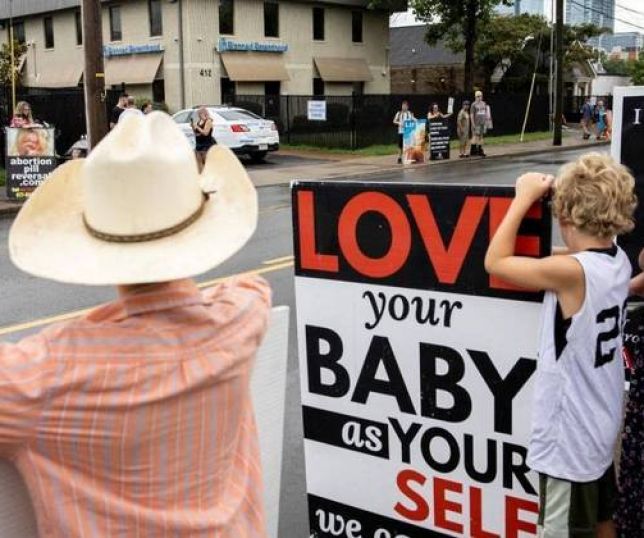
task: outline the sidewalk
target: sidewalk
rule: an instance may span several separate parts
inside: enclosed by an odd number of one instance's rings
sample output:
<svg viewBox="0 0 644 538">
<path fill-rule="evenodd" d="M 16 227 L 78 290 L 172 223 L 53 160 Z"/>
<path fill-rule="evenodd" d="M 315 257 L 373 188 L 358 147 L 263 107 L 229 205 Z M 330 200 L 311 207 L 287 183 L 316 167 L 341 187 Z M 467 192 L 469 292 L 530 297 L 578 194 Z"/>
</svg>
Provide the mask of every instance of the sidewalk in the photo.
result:
<svg viewBox="0 0 644 538">
<path fill-rule="evenodd" d="M 358 157 L 351 155 L 326 153 L 322 150 L 318 152 L 303 152 L 283 149 L 282 154 L 316 158 L 319 162 L 297 166 L 290 166 L 250 170 L 249 175 L 257 187 L 289 184 L 293 180 L 316 180 L 340 178 L 345 179 L 356 179 L 374 174 L 444 165 L 448 163 L 472 163 L 479 159 L 453 159 L 406 166 L 396 165 L 396 155 L 369 157 Z M 599 146 L 608 146 L 608 142 L 583 141 L 575 130 L 567 136 L 564 136 L 561 147 L 553 147 L 551 140 L 545 140 L 521 143 L 492 145 L 485 149 L 489 159 L 515 155 L 520 156 L 548 151 L 552 152 L 585 147 L 590 149 Z M 10 217 L 16 214 L 22 204 L 7 200 L 4 186 L 0 190 L 0 217 Z M 326 162 L 320 163 L 320 158 Z"/>
</svg>

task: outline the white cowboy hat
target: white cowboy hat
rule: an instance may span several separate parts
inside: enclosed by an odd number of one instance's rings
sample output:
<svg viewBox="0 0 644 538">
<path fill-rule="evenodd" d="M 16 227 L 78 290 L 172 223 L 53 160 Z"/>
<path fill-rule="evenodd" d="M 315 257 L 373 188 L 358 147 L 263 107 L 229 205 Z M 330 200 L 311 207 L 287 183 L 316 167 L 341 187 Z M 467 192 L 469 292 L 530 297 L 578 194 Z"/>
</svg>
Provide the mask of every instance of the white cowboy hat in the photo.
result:
<svg viewBox="0 0 644 538">
<path fill-rule="evenodd" d="M 220 264 L 240 249 L 253 234 L 257 221 L 257 197 L 255 189 L 243 167 L 230 150 L 216 145 L 209 151 L 203 173 L 199 175 L 194 154 L 184 134 L 167 114 L 154 112 L 146 116 L 132 116 L 117 125 L 96 147 L 87 158 L 71 161 L 57 168 L 43 184 L 37 188 L 18 214 L 9 233 L 9 253 L 14 264 L 27 273 L 61 282 L 97 285 L 133 284 L 167 281 L 201 274 Z"/>
</svg>

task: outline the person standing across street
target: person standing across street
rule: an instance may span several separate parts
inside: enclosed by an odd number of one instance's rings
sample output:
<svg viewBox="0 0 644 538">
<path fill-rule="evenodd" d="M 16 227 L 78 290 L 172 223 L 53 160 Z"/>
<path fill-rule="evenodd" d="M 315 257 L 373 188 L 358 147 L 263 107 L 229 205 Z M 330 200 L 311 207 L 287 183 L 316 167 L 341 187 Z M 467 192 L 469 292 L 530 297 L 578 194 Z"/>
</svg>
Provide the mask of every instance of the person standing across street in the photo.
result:
<svg viewBox="0 0 644 538">
<path fill-rule="evenodd" d="M 17 128 L 40 127 L 40 125 L 34 120 L 30 104 L 24 100 L 17 103 L 12 120 L 11 118 L 10 127 Z"/>
<path fill-rule="evenodd" d="M 144 114 L 141 109 L 137 108 L 135 102 L 135 98 L 132 96 L 128 96 L 126 102 L 126 108 L 121 113 L 118 118 L 117 123 L 122 121 L 126 118 L 130 116 L 143 116 Z"/>
<path fill-rule="evenodd" d="M 471 122 L 473 135 L 470 155 L 475 156 L 487 157 L 483 149 L 484 137 L 488 129 L 492 128 L 492 120 L 490 107 L 483 99 L 483 95 L 481 91 L 475 91 L 475 100 L 470 107 L 471 113 Z"/>
<path fill-rule="evenodd" d="M 36 276 L 70 284 L 115 285 L 119 298 L 78 317 L 49 327 L 14 344 L 0 343 L 0 457 L 10 459 L 26 481 L 35 509 L 39 534 L 48 538 L 177 536 L 183 538 L 266 538 L 260 455 L 249 384 L 254 359 L 268 324 L 272 294 L 265 280 L 248 275 L 230 279 L 202 292 L 191 278 L 217 267 L 244 246 L 256 229 L 258 210 L 257 193 L 242 165 L 228 148 L 216 147 L 209 152 L 203 172 L 199 175 L 190 142 L 167 114 L 154 112 L 146 116 L 132 116 L 117 124 L 85 159 L 72 160 L 57 168 L 22 207 L 9 233 L 9 255 L 19 269 Z"/>
<path fill-rule="evenodd" d="M 216 144 L 213 134 L 214 123 L 206 107 L 202 106 L 198 109 L 196 122 L 193 122 L 192 127 L 195 134 L 195 139 L 196 145 L 195 149 L 198 165 L 200 170 L 203 168 L 206 156 L 210 148 Z"/>
<path fill-rule="evenodd" d="M 485 260 L 485 268 L 489 273 L 524 289 L 545 291 L 533 405 L 532 432 L 528 450 L 527 465 L 539 474 L 539 537 L 544 538 L 615 538 L 614 520 L 617 490 L 613 457 L 623 415 L 624 371 L 622 356 L 622 319 L 631 273 L 631 264 L 626 254 L 614 241 L 616 236 L 634 229 L 633 215 L 637 202 L 634 190 L 635 180 L 627 169 L 605 154 L 587 154 L 564 167 L 557 178 L 535 173 L 525 174 L 517 180 L 515 197 L 504 219 L 490 243 Z M 552 206 L 567 248 L 565 252 L 539 259 L 514 255 L 516 241 L 521 223 L 532 206 L 549 193 L 554 188 Z"/>
<path fill-rule="evenodd" d="M 459 140 L 459 158 L 465 158 L 469 157 L 469 147 L 471 136 L 471 126 L 470 105 L 469 101 L 465 100 L 462 105 L 462 107 L 457 116 L 457 133 Z"/>
<path fill-rule="evenodd" d="M 409 104 L 407 100 L 403 100 L 401 106 L 401 110 L 397 112 L 394 118 L 393 123 L 397 128 L 398 136 L 398 140 L 399 154 L 397 162 L 400 164 L 402 163 L 402 159 L 404 140 L 404 127 L 405 121 L 411 120 L 415 120 L 413 113 L 409 109 Z"/>
<path fill-rule="evenodd" d="M 436 120 L 445 118 L 449 118 L 452 114 L 444 114 L 441 112 L 437 103 L 433 103 L 427 115 L 428 122 L 429 121 Z"/>
<path fill-rule="evenodd" d="M 118 101 L 116 105 L 112 110 L 110 114 L 110 129 L 114 128 L 118 122 L 119 118 L 122 113 L 127 107 L 129 97 L 125 92 L 119 95 Z"/>
<path fill-rule="evenodd" d="M 606 138 L 607 130 L 607 112 L 603 100 L 598 100 L 596 107 L 595 114 L 597 129 L 596 139 L 599 140 Z"/>
<path fill-rule="evenodd" d="M 586 140 L 590 139 L 592 126 L 593 112 L 592 106 L 590 103 L 590 98 L 585 96 L 584 104 L 581 111 L 582 115 L 581 121 L 583 130 L 583 139 Z"/>
</svg>

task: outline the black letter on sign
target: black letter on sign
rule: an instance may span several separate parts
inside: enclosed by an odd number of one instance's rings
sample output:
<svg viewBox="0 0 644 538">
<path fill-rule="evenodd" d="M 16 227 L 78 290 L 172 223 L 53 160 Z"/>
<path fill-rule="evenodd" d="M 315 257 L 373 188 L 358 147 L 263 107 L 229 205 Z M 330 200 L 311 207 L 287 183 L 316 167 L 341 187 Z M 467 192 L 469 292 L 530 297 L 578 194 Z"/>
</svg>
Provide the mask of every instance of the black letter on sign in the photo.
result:
<svg viewBox="0 0 644 538">
<path fill-rule="evenodd" d="M 386 337 L 374 336 L 367 354 L 352 398 L 354 402 L 365 404 L 371 392 L 376 392 L 390 395 L 396 398 L 400 411 L 411 414 L 415 414 L 415 410 L 397 362 L 390 345 L 389 341 Z M 376 379 L 376 373 L 381 362 L 387 374 L 387 380 Z"/>
<path fill-rule="evenodd" d="M 489 356 L 485 351 L 467 350 L 473 361 L 489 388 L 494 398 L 494 430 L 498 433 L 512 434 L 512 401 L 534 372 L 536 368 L 536 360 L 521 358 L 517 361 L 504 380 L 502 379 Z"/>
<path fill-rule="evenodd" d="M 335 332 L 327 328 L 306 325 L 305 329 L 306 337 L 307 367 L 309 384 L 309 391 L 313 393 L 336 398 L 346 395 L 350 388 L 350 380 L 347 371 L 337 362 L 342 358 L 343 346 L 340 336 Z M 335 375 L 335 381 L 330 385 L 322 383 L 321 374 L 323 368 L 329 370 Z M 322 354 L 320 348 L 321 341 L 325 341 L 329 347 L 328 353 Z"/>
<path fill-rule="evenodd" d="M 513 489 L 513 474 L 517 478 L 526 493 L 536 495 L 538 494 L 526 476 L 530 470 L 526 463 L 527 451 L 525 447 L 520 446 L 509 443 L 503 443 L 503 487 L 507 489 Z M 514 464 L 514 453 L 521 457 L 518 463 Z"/>
<path fill-rule="evenodd" d="M 409 464 L 411 463 L 410 450 L 411 443 L 414 439 L 421 428 L 421 424 L 412 422 L 408 430 L 405 432 L 397 419 L 391 417 L 388 419 L 399 439 L 401 444 L 401 458 L 403 463 Z"/>
<path fill-rule="evenodd" d="M 458 444 L 454 437 L 445 429 L 434 427 L 426 430 L 421 437 L 421 450 L 424 460 L 431 468 L 440 473 L 449 473 L 455 470 L 460 460 L 460 453 Z M 431 442 L 436 437 L 441 438 L 446 442 L 449 448 L 449 457 L 444 463 L 436 461 L 431 452 Z"/>
<path fill-rule="evenodd" d="M 420 343 L 421 407 L 422 416 L 450 422 L 461 422 L 467 419 L 471 412 L 472 403 L 468 392 L 457 383 L 463 378 L 465 369 L 463 359 L 459 353 L 451 348 L 443 346 L 425 343 Z M 448 408 L 440 408 L 437 404 L 437 392 L 440 390 L 448 392 L 454 400 L 452 407 Z M 444 360 L 448 366 L 448 371 L 440 376 L 437 372 L 438 358 Z"/>
<path fill-rule="evenodd" d="M 466 472 L 470 478 L 478 482 L 486 483 L 490 483 L 495 479 L 497 472 L 497 442 L 493 439 L 487 439 L 487 459 L 486 470 L 482 472 L 477 471 L 475 467 L 475 462 L 474 437 L 469 434 L 464 434 L 464 463 Z"/>
</svg>

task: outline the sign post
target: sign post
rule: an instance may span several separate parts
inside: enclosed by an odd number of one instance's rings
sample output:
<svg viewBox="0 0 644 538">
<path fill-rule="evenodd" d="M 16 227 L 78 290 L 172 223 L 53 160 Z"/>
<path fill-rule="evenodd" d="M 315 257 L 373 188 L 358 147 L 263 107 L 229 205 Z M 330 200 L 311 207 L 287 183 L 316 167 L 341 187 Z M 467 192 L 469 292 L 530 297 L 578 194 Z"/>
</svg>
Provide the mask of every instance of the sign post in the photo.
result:
<svg viewBox="0 0 644 538">
<path fill-rule="evenodd" d="M 514 188 L 360 183 L 298 182 L 293 187 L 297 318 L 310 532 L 315 537 L 412 538 L 467 536 L 523 538 L 537 534 L 537 478 L 525 464 L 529 434 L 533 379 L 535 374 L 541 295 L 513 288 L 485 273 L 482 262 L 490 239 L 510 205 Z M 535 205 L 522 226 L 517 251 L 528 256 L 543 256 L 550 250 L 550 215 L 546 202 Z"/>
<path fill-rule="evenodd" d="M 54 129 L 46 128 L 6 128 L 6 187 L 7 197 L 11 200 L 25 200 L 46 178 L 56 167 L 56 160 L 54 146 Z"/>
</svg>

